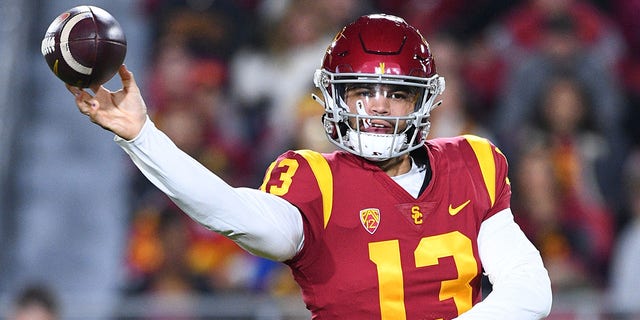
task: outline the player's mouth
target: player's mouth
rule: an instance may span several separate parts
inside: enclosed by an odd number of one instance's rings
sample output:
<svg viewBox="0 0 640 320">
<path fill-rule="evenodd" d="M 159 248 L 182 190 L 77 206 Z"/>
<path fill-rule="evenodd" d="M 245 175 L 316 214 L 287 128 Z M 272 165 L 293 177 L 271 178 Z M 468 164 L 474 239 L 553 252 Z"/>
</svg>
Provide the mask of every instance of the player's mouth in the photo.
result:
<svg viewBox="0 0 640 320">
<path fill-rule="evenodd" d="M 382 120 L 365 120 L 362 126 L 360 126 L 360 130 L 364 132 L 383 134 L 388 134 L 392 133 L 394 128 L 392 124 L 386 121 Z"/>
</svg>

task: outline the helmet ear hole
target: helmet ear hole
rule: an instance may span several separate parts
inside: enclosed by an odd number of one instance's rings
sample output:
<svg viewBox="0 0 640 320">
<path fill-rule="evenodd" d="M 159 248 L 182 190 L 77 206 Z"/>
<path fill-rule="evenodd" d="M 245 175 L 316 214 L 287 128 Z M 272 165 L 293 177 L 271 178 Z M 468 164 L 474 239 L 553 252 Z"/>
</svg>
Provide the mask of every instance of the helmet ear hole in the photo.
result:
<svg viewBox="0 0 640 320">
<path fill-rule="evenodd" d="M 327 135 L 332 139 L 337 139 L 341 136 L 345 136 L 347 134 L 349 127 L 343 122 L 336 122 L 331 120 L 327 118 L 327 114 L 322 114 L 322 120 L 323 126 Z"/>
<path fill-rule="evenodd" d="M 327 114 L 323 114 L 322 117 L 322 121 L 325 132 L 330 138 L 334 140 L 338 138 L 338 130 L 335 122 L 332 121 L 327 118 Z"/>
</svg>

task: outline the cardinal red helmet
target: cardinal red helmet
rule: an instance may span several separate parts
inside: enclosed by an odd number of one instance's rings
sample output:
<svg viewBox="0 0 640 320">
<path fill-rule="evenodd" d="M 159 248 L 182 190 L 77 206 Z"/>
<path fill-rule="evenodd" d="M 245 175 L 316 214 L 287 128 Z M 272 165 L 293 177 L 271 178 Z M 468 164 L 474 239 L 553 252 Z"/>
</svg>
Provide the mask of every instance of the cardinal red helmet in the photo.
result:
<svg viewBox="0 0 640 320">
<path fill-rule="evenodd" d="M 423 145 L 429 130 L 429 114 L 434 107 L 435 97 L 444 91 L 444 79 L 437 74 L 435 63 L 427 42 L 417 29 L 407 24 L 402 18 L 381 14 L 375 14 L 360 17 L 337 34 L 333 41 L 326 51 L 321 68 L 316 71 L 314 78 L 315 85 L 323 92 L 325 113 L 323 119 L 326 133 L 329 140 L 344 150 L 372 160 L 385 160 L 411 151 Z M 384 85 L 402 89 L 415 95 L 415 106 L 413 112 L 404 116 L 388 116 L 368 114 L 360 106 L 355 110 L 350 110 L 345 101 L 346 87 L 356 85 Z M 377 120 L 393 124 L 393 133 L 368 132 L 361 129 L 362 125 Z"/>
</svg>

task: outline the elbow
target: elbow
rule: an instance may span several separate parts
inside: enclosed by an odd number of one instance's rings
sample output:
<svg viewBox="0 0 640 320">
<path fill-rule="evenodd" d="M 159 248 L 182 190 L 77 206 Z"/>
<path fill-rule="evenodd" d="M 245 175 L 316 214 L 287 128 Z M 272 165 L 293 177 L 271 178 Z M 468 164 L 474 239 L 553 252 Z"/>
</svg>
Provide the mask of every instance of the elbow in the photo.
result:
<svg viewBox="0 0 640 320">
<path fill-rule="evenodd" d="M 271 229 L 259 226 L 255 226 L 251 229 L 226 235 L 235 242 L 242 248 L 251 254 L 257 256 L 271 260 L 282 262 L 290 259 L 297 253 L 298 247 L 293 240 Z"/>
<path fill-rule="evenodd" d="M 550 314 L 552 307 L 553 300 L 552 289 L 550 279 L 547 270 L 543 268 L 540 272 L 537 283 L 535 289 L 531 293 L 535 298 L 530 299 L 531 303 L 532 313 L 537 314 L 539 319 L 546 318 Z"/>
<path fill-rule="evenodd" d="M 240 238 L 234 240 L 239 246 L 251 254 L 260 257 L 270 260 L 281 262 L 291 259 L 296 253 L 296 248 L 293 246 L 288 246 L 281 243 L 271 243 L 268 239 L 258 240 L 254 239 L 250 240 Z"/>
<path fill-rule="evenodd" d="M 545 290 L 544 298 L 545 302 L 542 308 L 541 309 L 543 317 L 547 317 L 550 313 L 552 308 L 553 298 L 553 296 L 550 282 L 549 281 L 548 285 Z"/>
<path fill-rule="evenodd" d="M 494 283 L 494 290 L 485 300 L 491 301 L 496 306 L 500 305 L 503 312 L 499 318 L 509 314 L 519 319 L 545 319 L 551 312 L 553 300 L 551 282 L 547 270 L 541 264 L 533 266 L 531 265 L 526 268 L 522 268 L 517 272 L 511 273 L 512 277 Z"/>
</svg>

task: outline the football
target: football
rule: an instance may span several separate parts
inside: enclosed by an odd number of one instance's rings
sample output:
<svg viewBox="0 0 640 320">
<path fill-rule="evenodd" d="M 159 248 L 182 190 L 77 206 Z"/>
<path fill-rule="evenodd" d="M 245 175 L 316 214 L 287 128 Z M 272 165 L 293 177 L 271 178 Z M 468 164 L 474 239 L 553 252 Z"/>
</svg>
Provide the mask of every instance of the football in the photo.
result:
<svg viewBox="0 0 640 320">
<path fill-rule="evenodd" d="M 46 31 L 41 46 L 41 51 L 49 67 L 58 78 L 70 85 L 85 88 L 103 84 L 112 78 L 124 61 L 127 49 L 127 44 L 124 32 L 117 20 L 105 10 L 94 6 L 76 6 L 62 13 L 52 22 Z"/>
</svg>

